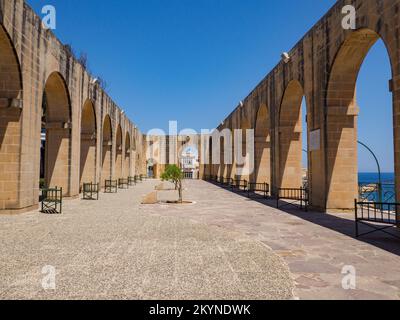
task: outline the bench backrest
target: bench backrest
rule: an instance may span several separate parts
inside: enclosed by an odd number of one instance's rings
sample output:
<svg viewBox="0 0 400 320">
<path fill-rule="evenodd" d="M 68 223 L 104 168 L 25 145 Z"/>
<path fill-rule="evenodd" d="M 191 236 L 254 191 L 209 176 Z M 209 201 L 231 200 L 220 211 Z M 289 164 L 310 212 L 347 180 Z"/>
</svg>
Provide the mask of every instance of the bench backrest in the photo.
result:
<svg viewBox="0 0 400 320">
<path fill-rule="evenodd" d="M 62 199 L 62 188 L 58 188 L 56 187 L 54 188 L 50 188 L 42 189 L 42 195 L 43 201 L 49 202 L 56 201 L 61 201 Z"/>
<path fill-rule="evenodd" d="M 279 189 L 278 190 L 278 197 L 279 199 L 292 200 L 304 201 L 308 202 L 309 198 L 308 194 L 308 190 L 304 188 L 281 188 Z"/>
<path fill-rule="evenodd" d="M 250 182 L 252 183 L 248 183 L 248 187 L 249 191 L 268 192 L 269 192 L 269 184 L 267 183 L 256 183 Z"/>
<path fill-rule="evenodd" d="M 83 186 L 83 192 L 99 192 L 99 184 L 97 183 L 98 184 L 92 183 L 84 183 Z"/>
<path fill-rule="evenodd" d="M 118 181 L 116 180 L 105 180 L 105 187 L 116 187 L 118 183 Z"/>
<path fill-rule="evenodd" d="M 396 225 L 400 225 L 400 203 L 391 203 L 369 202 L 361 202 L 355 199 L 355 210 L 356 220 L 367 221 Z"/>
</svg>

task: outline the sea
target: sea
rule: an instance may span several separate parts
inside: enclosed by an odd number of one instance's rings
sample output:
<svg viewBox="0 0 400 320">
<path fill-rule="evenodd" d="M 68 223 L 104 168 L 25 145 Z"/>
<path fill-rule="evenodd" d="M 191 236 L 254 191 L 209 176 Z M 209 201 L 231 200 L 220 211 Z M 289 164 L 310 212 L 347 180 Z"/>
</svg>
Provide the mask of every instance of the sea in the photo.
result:
<svg viewBox="0 0 400 320">
<path fill-rule="evenodd" d="M 377 183 L 379 180 L 379 175 L 376 173 L 359 173 L 359 182 L 360 184 Z M 394 173 L 381 173 L 381 175 L 382 183 L 389 184 L 394 184 L 395 180 L 395 176 Z"/>
<path fill-rule="evenodd" d="M 395 173 L 381 173 L 382 187 L 382 202 L 393 202 L 395 198 Z M 379 182 L 379 175 L 376 173 L 359 173 L 359 185 L 375 184 Z M 379 197 L 377 192 L 373 192 L 366 195 L 367 200 L 379 202 Z"/>
</svg>

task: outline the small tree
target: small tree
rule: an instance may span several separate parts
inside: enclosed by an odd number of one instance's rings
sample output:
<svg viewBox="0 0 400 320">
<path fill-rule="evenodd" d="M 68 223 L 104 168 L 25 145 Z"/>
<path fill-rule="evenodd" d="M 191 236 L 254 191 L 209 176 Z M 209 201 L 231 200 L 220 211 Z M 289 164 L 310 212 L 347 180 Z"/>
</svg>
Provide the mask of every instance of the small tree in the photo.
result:
<svg viewBox="0 0 400 320">
<path fill-rule="evenodd" d="M 182 191 L 182 184 L 183 174 L 180 168 L 176 165 L 168 165 L 165 170 L 163 174 L 161 175 L 161 179 L 164 181 L 168 181 L 172 182 L 175 186 L 175 190 L 178 190 L 179 196 L 179 202 L 181 203 L 183 202 Z"/>
</svg>

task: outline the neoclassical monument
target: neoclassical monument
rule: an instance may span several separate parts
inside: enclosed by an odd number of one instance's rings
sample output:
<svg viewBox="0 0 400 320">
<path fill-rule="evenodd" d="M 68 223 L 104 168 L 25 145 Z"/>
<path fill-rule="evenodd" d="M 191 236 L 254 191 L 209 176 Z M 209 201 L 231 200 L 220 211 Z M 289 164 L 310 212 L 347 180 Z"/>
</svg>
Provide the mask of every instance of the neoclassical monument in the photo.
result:
<svg viewBox="0 0 400 320">
<path fill-rule="evenodd" d="M 14 213 L 28 210 L 36 207 L 39 199 L 39 183 L 41 162 L 41 132 L 45 133 L 45 151 L 42 157 L 45 185 L 62 187 L 65 197 L 77 197 L 83 182 L 98 182 L 102 184 L 105 179 L 125 177 L 129 175 L 145 173 L 145 161 L 142 134 L 100 87 L 98 83 L 73 56 L 68 46 L 64 46 L 51 32 L 43 28 L 41 20 L 23 0 L 0 0 L 0 195 L 0 213 Z"/>
<path fill-rule="evenodd" d="M 250 179 L 271 184 L 273 192 L 282 187 L 297 188 L 301 185 L 302 169 L 301 159 L 302 147 L 302 130 L 307 130 L 309 139 L 308 158 L 309 184 L 311 205 L 319 211 L 354 208 L 354 199 L 358 197 L 357 186 L 357 119 L 359 112 L 356 96 L 356 80 L 363 61 L 372 46 L 381 38 L 385 44 L 391 64 L 392 78 L 388 86 L 393 96 L 393 119 L 387 119 L 387 124 L 394 127 L 396 190 L 398 197 L 400 189 L 400 0 L 340 0 L 295 46 L 289 53 L 290 61 L 281 61 L 217 129 L 255 129 L 255 172 Z M 226 177 L 236 177 L 236 165 L 224 164 L 221 156 L 221 165 L 206 165 L 204 171 L 205 175 L 216 175 Z M 342 12 L 343 7 L 349 4 L 356 8 L 357 20 L 356 30 L 345 30 L 342 26 L 342 21 L 345 16 Z M 307 107 L 307 129 L 302 127 L 301 103 L 304 96 Z"/>
</svg>

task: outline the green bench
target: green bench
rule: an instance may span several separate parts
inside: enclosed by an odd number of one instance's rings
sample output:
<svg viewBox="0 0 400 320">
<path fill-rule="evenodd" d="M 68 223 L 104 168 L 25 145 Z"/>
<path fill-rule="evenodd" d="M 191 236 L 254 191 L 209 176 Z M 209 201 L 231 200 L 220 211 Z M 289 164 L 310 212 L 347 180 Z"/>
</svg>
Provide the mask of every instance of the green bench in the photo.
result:
<svg viewBox="0 0 400 320">
<path fill-rule="evenodd" d="M 97 184 L 93 183 L 84 183 L 83 186 L 83 200 L 99 200 L 99 196 L 100 186 L 97 182 Z"/>
<path fill-rule="evenodd" d="M 118 191 L 118 181 L 116 180 L 105 180 L 104 192 L 107 193 L 117 193 Z"/>
<path fill-rule="evenodd" d="M 298 207 L 301 209 L 305 209 L 303 210 L 308 211 L 309 201 L 309 194 L 308 189 L 302 188 L 280 188 L 278 189 L 277 200 L 277 208 L 288 206 L 293 206 Z M 282 205 L 280 207 L 280 203 L 281 199 L 287 201 Z M 291 202 L 286 202 L 289 201 Z"/>
<path fill-rule="evenodd" d="M 62 188 L 54 187 L 56 188 L 46 188 L 42 189 L 42 193 L 41 210 L 42 213 L 53 214 L 62 214 L 62 203 L 63 197 Z"/>
<path fill-rule="evenodd" d="M 128 179 L 120 178 L 122 179 L 118 179 L 118 188 L 121 189 L 129 189 L 129 183 Z"/>
<path fill-rule="evenodd" d="M 232 190 L 236 189 L 246 191 L 248 186 L 248 182 L 249 181 L 245 180 L 236 179 L 231 181 L 231 186 Z"/>
<path fill-rule="evenodd" d="M 249 198 L 251 198 L 251 195 L 257 195 L 257 193 L 261 193 L 264 198 L 267 198 L 270 190 L 269 189 L 269 184 L 267 183 L 248 183 L 247 189 L 248 197 Z"/>
<path fill-rule="evenodd" d="M 135 175 L 134 177 L 130 176 L 129 178 L 128 176 L 128 185 L 131 186 L 135 186 L 137 182 L 137 178 Z"/>
</svg>

